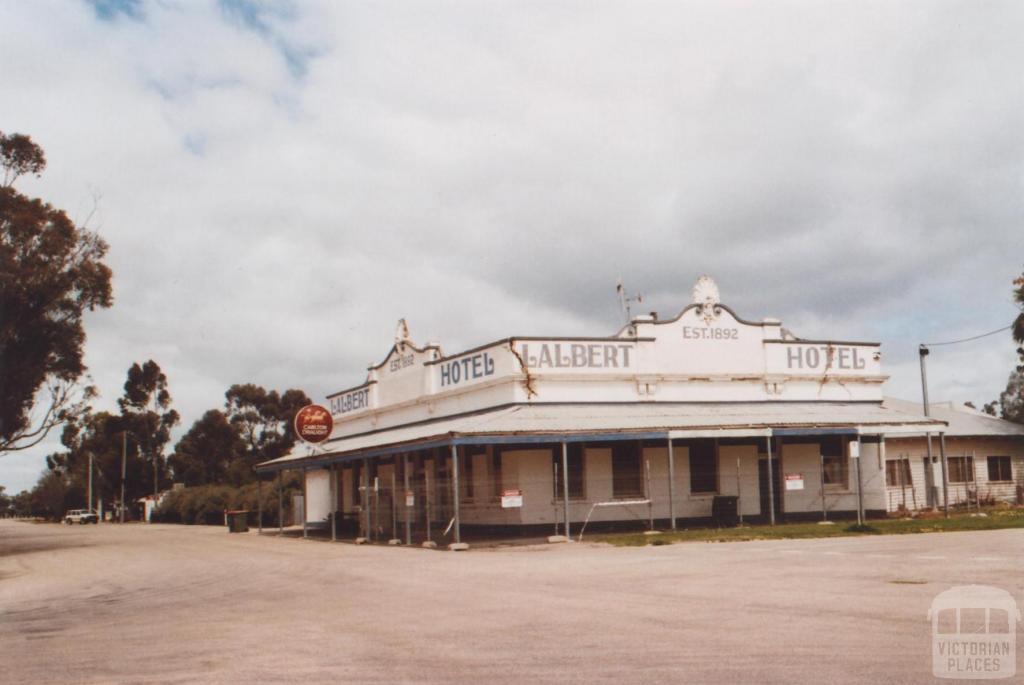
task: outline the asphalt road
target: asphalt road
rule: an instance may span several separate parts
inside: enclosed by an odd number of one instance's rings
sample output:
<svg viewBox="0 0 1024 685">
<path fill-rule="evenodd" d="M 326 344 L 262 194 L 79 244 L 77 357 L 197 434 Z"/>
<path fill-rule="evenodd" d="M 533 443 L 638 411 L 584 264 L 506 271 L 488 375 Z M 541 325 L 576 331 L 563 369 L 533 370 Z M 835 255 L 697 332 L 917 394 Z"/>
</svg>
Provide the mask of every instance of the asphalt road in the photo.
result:
<svg viewBox="0 0 1024 685">
<path fill-rule="evenodd" d="M 931 629 L 926 617 L 933 596 L 954 585 L 988 584 L 1010 591 L 1024 607 L 1024 530 L 879 537 L 614 548 L 584 543 L 453 552 L 362 546 L 271 536 L 228 534 L 222 529 L 165 525 L 62 526 L 0 520 L 0 683 L 94 682 L 497 683 L 836 683 L 937 682 L 931 674 Z M 1019 678 L 1024 659 L 1018 646 Z"/>
</svg>

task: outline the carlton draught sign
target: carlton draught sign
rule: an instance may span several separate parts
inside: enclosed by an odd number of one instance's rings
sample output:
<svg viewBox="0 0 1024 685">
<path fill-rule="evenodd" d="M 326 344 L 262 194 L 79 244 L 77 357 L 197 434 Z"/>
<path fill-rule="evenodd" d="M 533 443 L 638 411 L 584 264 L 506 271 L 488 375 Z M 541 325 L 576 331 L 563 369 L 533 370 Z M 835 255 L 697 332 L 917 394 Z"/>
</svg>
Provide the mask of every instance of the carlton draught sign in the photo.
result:
<svg viewBox="0 0 1024 685">
<path fill-rule="evenodd" d="M 329 410 L 319 405 L 307 405 L 298 411 L 295 417 L 294 426 L 296 434 L 306 442 L 319 443 L 330 437 L 333 427 L 333 420 Z"/>
</svg>

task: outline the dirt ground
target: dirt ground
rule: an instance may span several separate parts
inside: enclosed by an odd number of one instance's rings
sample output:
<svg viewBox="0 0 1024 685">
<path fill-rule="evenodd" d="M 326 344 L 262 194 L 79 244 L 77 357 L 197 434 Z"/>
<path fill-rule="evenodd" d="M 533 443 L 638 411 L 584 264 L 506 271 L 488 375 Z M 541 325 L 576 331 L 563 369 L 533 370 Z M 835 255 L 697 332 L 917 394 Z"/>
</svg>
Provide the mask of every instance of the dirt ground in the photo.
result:
<svg viewBox="0 0 1024 685">
<path fill-rule="evenodd" d="M 876 537 L 615 548 L 585 543 L 474 550 L 458 553 L 227 533 L 224 529 L 144 524 L 73 526 L 0 521 L 0 683 L 124 682 L 585 683 L 777 682 L 782 683 L 931 682 L 931 631 L 926 615 L 933 596 L 951 586 L 977 583 L 1006 588 L 1024 606 L 1024 530 Z"/>
</svg>

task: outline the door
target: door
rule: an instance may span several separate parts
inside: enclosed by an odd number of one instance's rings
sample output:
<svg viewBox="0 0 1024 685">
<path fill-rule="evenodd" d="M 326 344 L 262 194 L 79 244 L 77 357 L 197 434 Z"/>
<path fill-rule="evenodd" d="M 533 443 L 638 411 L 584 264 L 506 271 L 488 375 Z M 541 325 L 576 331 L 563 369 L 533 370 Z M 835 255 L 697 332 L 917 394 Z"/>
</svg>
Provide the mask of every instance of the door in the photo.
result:
<svg viewBox="0 0 1024 685">
<path fill-rule="evenodd" d="M 758 474 L 761 514 L 765 520 L 769 520 L 769 502 L 768 459 L 760 459 L 758 463 Z M 779 460 L 772 459 L 774 507 L 776 522 L 782 519 L 781 469 Z"/>
</svg>

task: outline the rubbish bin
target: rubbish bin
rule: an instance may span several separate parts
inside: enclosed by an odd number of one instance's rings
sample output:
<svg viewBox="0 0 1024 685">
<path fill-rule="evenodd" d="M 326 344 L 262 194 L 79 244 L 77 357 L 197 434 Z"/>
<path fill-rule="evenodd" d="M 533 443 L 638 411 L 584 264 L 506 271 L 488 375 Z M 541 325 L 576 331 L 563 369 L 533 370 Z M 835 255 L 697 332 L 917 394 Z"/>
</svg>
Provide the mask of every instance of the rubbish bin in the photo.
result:
<svg viewBox="0 0 1024 685">
<path fill-rule="evenodd" d="M 716 526 L 721 527 L 734 527 L 738 525 L 738 502 L 739 498 L 736 496 L 714 496 L 712 506 L 712 518 Z"/>
<path fill-rule="evenodd" d="M 246 510 L 225 511 L 226 515 L 228 529 L 230 533 L 241 533 L 248 532 L 247 516 L 250 512 Z"/>
</svg>

